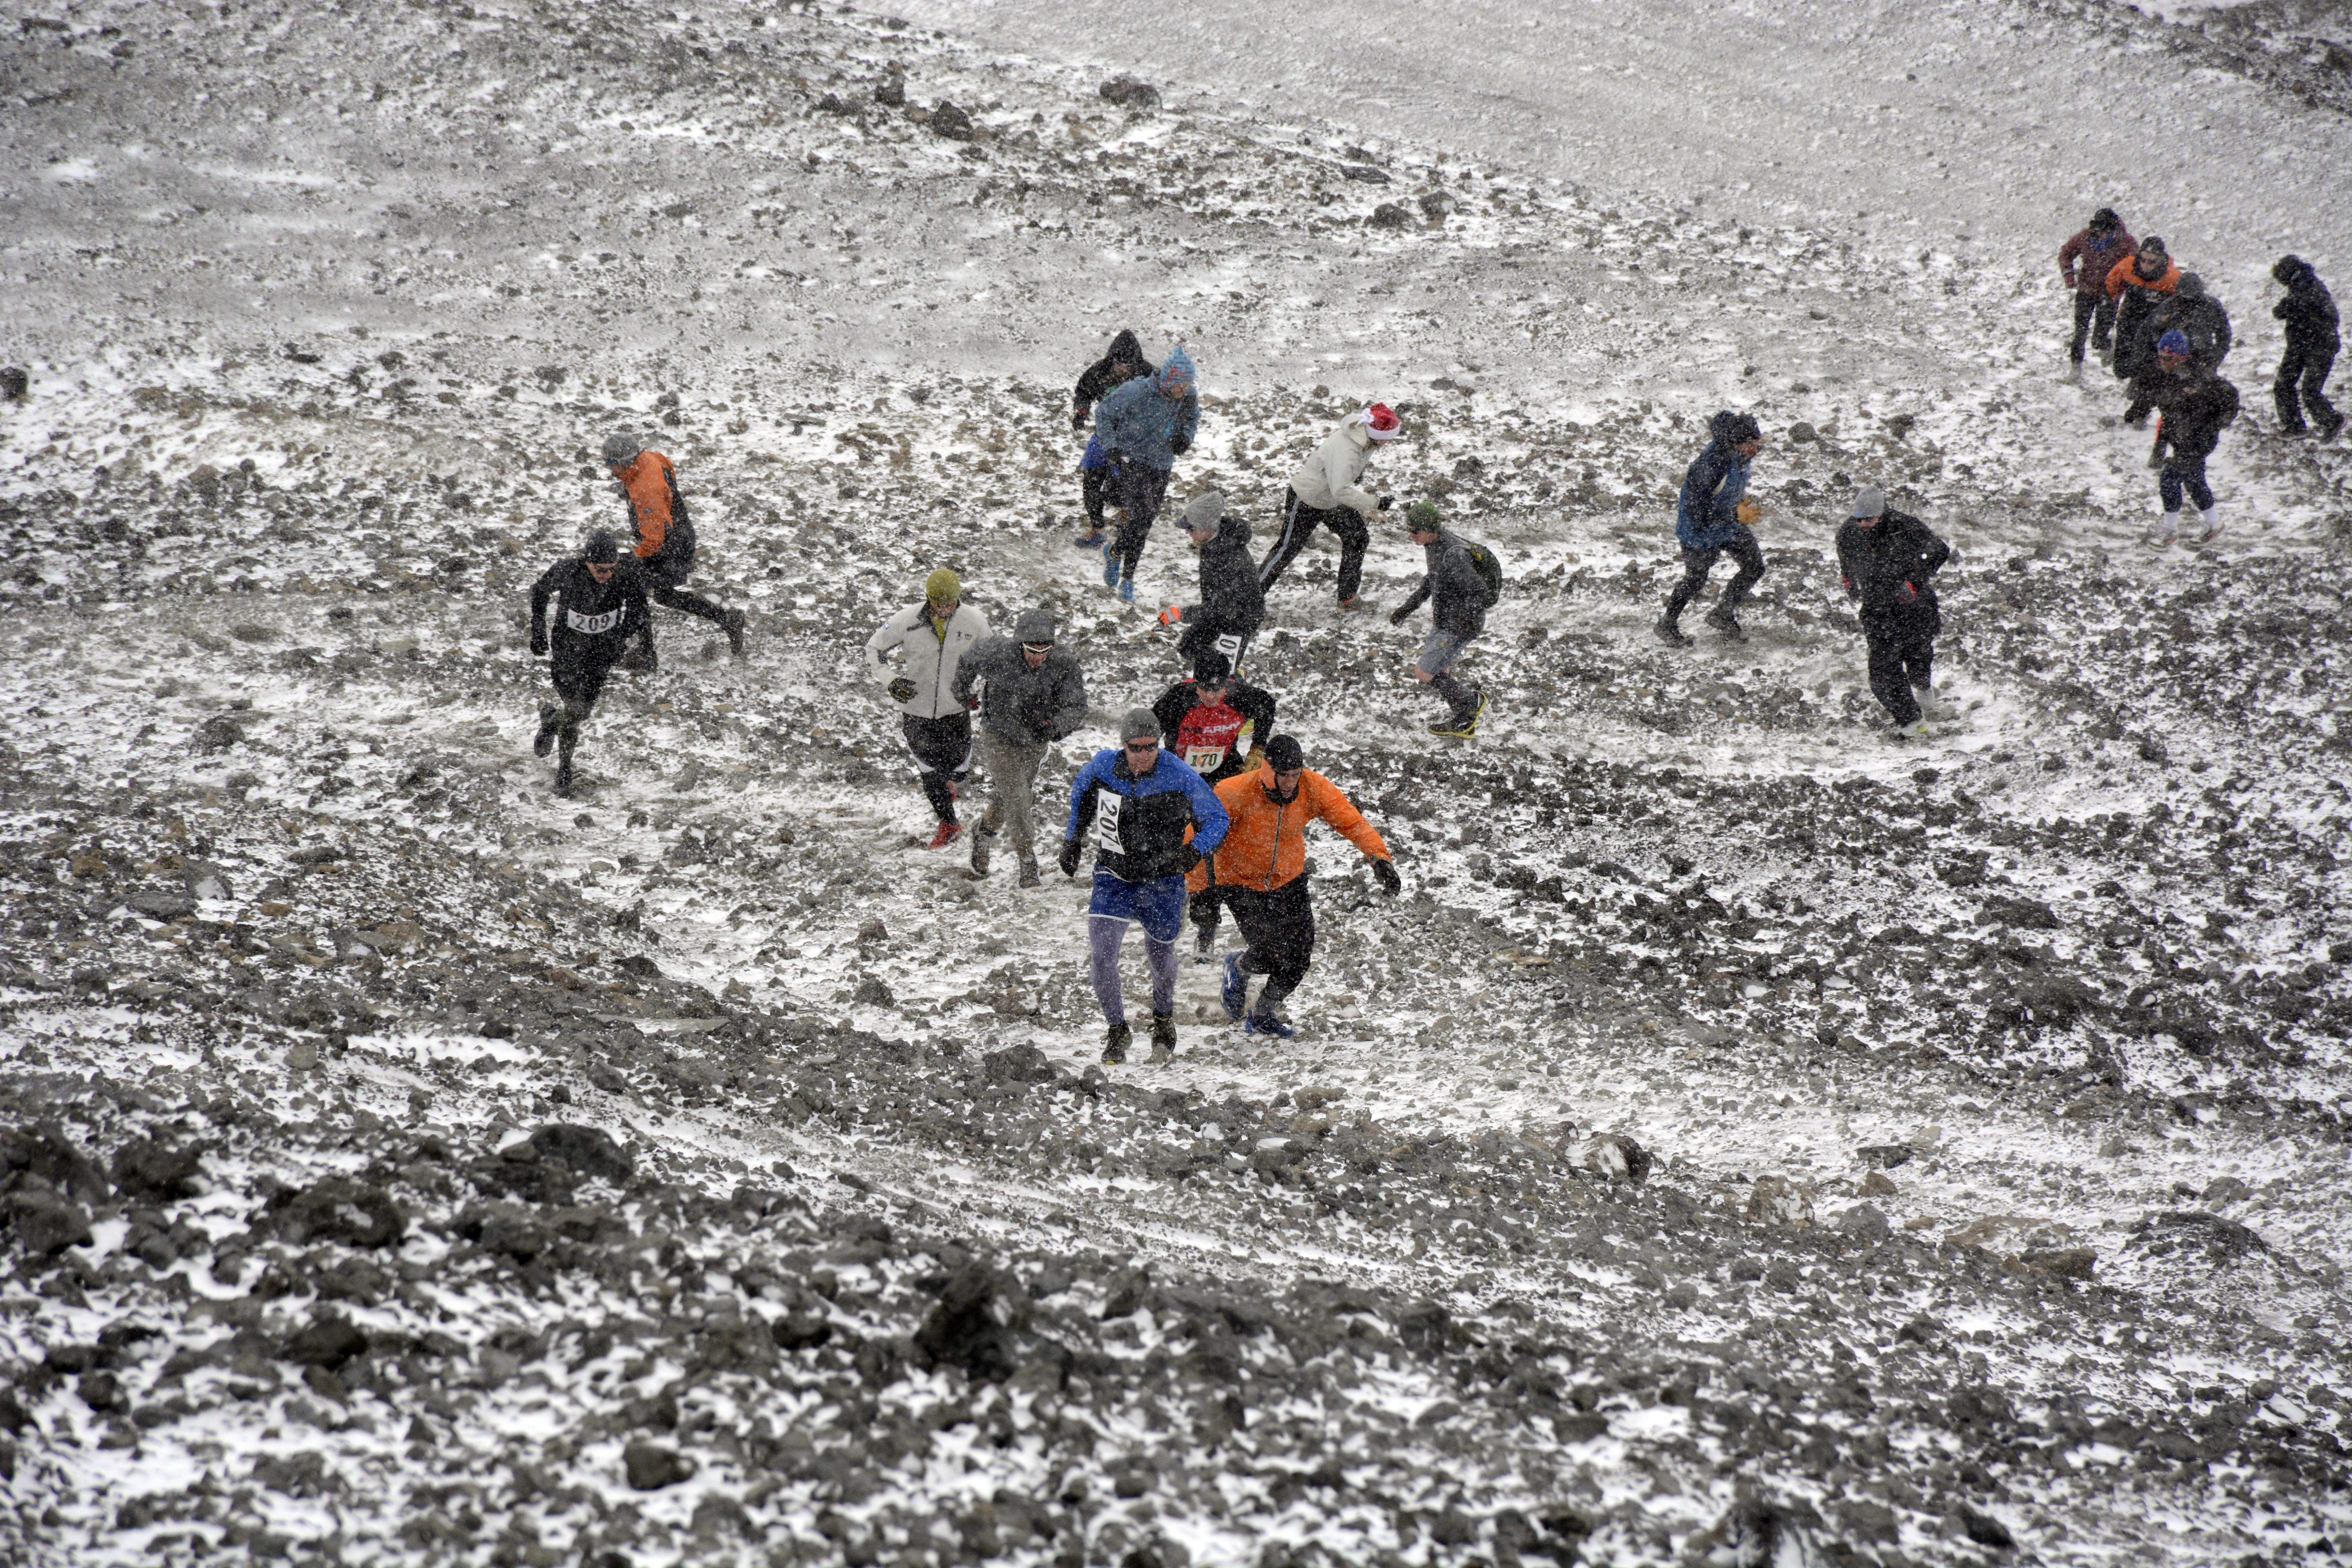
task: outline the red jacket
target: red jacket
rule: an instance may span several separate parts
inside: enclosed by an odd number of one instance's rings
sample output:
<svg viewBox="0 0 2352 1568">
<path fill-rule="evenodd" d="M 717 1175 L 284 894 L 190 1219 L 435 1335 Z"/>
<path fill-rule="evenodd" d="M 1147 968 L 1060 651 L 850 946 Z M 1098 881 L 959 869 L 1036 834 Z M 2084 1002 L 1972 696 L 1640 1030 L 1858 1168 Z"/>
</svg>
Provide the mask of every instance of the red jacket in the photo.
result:
<svg viewBox="0 0 2352 1568">
<path fill-rule="evenodd" d="M 2057 256 L 2063 281 L 2077 294 L 2095 298 L 2104 290 L 2107 276 L 2116 261 L 2136 253 L 2137 242 L 2127 230 L 2120 227 L 2102 237 L 2086 228 L 2078 232 L 2062 247 Z"/>
</svg>

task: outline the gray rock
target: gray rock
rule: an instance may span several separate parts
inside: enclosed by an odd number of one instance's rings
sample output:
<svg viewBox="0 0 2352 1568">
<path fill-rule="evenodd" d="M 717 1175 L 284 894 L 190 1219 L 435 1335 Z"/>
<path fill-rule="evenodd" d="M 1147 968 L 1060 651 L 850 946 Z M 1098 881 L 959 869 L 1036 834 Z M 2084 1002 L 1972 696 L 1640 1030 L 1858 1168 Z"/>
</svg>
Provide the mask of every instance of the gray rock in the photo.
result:
<svg viewBox="0 0 2352 1568">
<path fill-rule="evenodd" d="M 1792 443 L 1801 444 L 1813 442 L 1819 440 L 1819 432 L 1811 423 L 1797 420 L 1789 427 L 1788 437 Z"/>
<path fill-rule="evenodd" d="M 1 1199 L 15 1235 L 26 1252 L 39 1256 L 52 1255 L 71 1247 L 88 1245 L 92 1239 L 89 1216 L 79 1205 L 33 1178 Z"/>
<path fill-rule="evenodd" d="M 225 714 L 210 717 L 196 728 L 192 741 L 197 750 L 207 753 L 226 751 L 244 742 L 247 734 L 237 721 Z"/>
<path fill-rule="evenodd" d="M 641 1440 L 627 1444 L 624 1453 L 624 1463 L 628 1485 L 635 1490 L 647 1491 L 660 1489 L 686 1480 L 694 1474 L 694 1466 L 674 1449 L 665 1445 Z"/>
<path fill-rule="evenodd" d="M 199 1151 L 187 1145 L 174 1146 L 151 1136 L 128 1142 L 117 1151 L 110 1171 L 115 1184 L 127 1194 L 165 1199 L 194 1195 L 195 1178 L 202 1173 Z"/>
<path fill-rule="evenodd" d="M 1874 1245 L 1888 1239 L 1892 1233 L 1888 1220 L 1882 1211 L 1873 1205 L 1862 1204 L 1847 1209 L 1832 1222 L 1835 1229 L 1865 1243 Z"/>
<path fill-rule="evenodd" d="M 541 1160 L 561 1160 L 574 1174 L 605 1181 L 616 1185 L 625 1184 L 635 1173 L 632 1157 L 601 1129 L 573 1124 L 552 1123 L 541 1127 L 531 1136 L 528 1144 Z"/>
<path fill-rule="evenodd" d="M 969 113 L 950 101 L 942 100 L 933 109 L 928 122 L 932 132 L 946 139 L 971 142 L 974 138 L 974 124 Z"/>
<path fill-rule="evenodd" d="M 311 1322 L 288 1338 L 281 1348 L 282 1358 L 299 1364 L 319 1366 L 332 1371 L 368 1349 L 369 1341 L 365 1332 L 338 1312 L 321 1312 Z"/>
<path fill-rule="evenodd" d="M 1160 95 L 1157 89 L 1129 76 L 1121 75 L 1106 81 L 1098 87 L 1098 96 L 1105 100 L 1139 111 L 1156 110 L 1160 104 Z"/>
</svg>

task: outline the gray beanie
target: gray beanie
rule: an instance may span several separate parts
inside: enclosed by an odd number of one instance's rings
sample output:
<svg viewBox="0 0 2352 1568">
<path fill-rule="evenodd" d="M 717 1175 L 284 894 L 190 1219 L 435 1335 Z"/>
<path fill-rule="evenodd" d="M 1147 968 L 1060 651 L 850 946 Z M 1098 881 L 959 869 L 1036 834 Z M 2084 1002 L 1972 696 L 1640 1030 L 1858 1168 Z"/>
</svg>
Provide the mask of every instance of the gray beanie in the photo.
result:
<svg viewBox="0 0 2352 1568">
<path fill-rule="evenodd" d="M 2205 289 L 2200 276 L 2192 272 L 2184 272 L 2178 280 L 2175 292 L 2179 297 L 2193 300 L 2204 297 Z"/>
<path fill-rule="evenodd" d="M 1864 487 L 1856 493 L 1849 515 L 1853 518 L 1880 517 L 1885 510 L 1883 491 L 1878 487 Z"/>
<path fill-rule="evenodd" d="M 1055 617 L 1050 610 L 1040 607 L 1023 612 L 1017 617 L 1015 623 L 1015 637 L 1022 645 L 1052 645 L 1055 641 Z"/>
<path fill-rule="evenodd" d="M 606 436 L 602 447 L 602 459 L 606 466 L 623 466 L 635 461 L 644 449 L 640 437 L 624 429 Z"/>
<path fill-rule="evenodd" d="M 1129 710 L 1123 715 L 1120 725 L 1120 740 L 1124 742 L 1145 738 L 1158 739 L 1160 735 L 1160 728 L 1153 712 L 1149 708 L 1138 707 Z"/>
<path fill-rule="evenodd" d="M 1184 527 L 1190 531 L 1216 531 L 1225 510 L 1225 500 L 1220 490 L 1209 489 L 1195 496 L 1187 502 L 1181 513 Z"/>
</svg>

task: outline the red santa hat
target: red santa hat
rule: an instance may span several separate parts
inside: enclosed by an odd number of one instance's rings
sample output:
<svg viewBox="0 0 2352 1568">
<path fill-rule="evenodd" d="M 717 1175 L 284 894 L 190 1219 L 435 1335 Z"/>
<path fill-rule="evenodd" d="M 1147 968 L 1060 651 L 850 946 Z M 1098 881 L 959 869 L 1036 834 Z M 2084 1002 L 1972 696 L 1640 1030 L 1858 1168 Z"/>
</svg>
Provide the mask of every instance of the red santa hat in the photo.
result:
<svg viewBox="0 0 2352 1568">
<path fill-rule="evenodd" d="M 1373 443 L 1383 443 L 1399 438 L 1402 434 L 1401 421 L 1393 410 L 1382 404 L 1372 404 L 1357 416 L 1357 422 L 1365 426 Z"/>
</svg>

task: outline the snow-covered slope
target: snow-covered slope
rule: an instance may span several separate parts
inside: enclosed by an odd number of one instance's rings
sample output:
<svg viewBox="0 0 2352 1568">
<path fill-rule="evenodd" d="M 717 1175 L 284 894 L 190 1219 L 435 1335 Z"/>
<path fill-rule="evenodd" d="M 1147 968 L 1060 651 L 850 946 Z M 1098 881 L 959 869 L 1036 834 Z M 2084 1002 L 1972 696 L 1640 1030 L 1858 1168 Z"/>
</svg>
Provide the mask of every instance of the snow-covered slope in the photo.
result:
<svg viewBox="0 0 2352 1568">
<path fill-rule="evenodd" d="M 2287 244 L 2337 275 L 2341 120 L 2054 8 L 1750 8 L 1750 73 L 1706 102 L 1772 173 L 1735 202 L 1650 82 L 1696 44 L 1637 11 L 1383 16 L 1196 11 L 1131 44 L 1108 16 L 1077 48 L 1019 6 L 905 14 L 429 6 L 367 16 L 92 5 L 24 23 L 7 149 L 11 350 L 32 385 L 5 420 L 7 968 L 10 1485 L 25 1552 L 52 1562 L 287 1554 L 348 1561 L 1496 1561 L 1703 1557 L 1772 1518 L 1823 1561 L 2179 1561 L 2340 1547 L 2344 1312 L 2346 457 L 2267 436 L 2261 268 Z M 1171 638 L 1076 554 L 1067 382 L 1122 324 L 1202 361 L 1207 416 L 1178 489 L 1215 484 L 1268 526 L 1288 470 L 1330 422 L 1374 395 L 1409 405 L 1380 489 L 1437 498 L 1511 574 L 1474 668 L 1496 701 L 1475 747 L 1431 741 L 1406 632 L 1334 612 L 1319 551 L 1277 589 L 1254 673 L 1396 848 L 1408 897 L 1381 900 L 1342 844 L 1315 850 L 1323 945 L 1280 1051 L 1244 1041 L 1188 965 L 1177 1063 L 1100 1070 L 1075 885 L 1024 892 L 918 847 L 929 825 L 856 646 L 944 563 L 994 623 L 1045 602 L 1087 665 L 1094 720 L 1045 769 L 1048 799 L 1122 710 L 1176 677 Z M 2043 253 L 2113 189 L 2244 229 L 2212 240 L 2250 407 L 2213 467 L 2232 531 L 2194 557 L 2140 550 L 2153 486 L 2112 393 L 2054 384 L 2063 306 Z M 581 799 L 556 801 L 527 746 L 542 678 L 521 647 L 521 595 L 542 564 L 617 510 L 588 455 L 622 421 L 678 458 L 711 591 L 754 612 L 747 665 L 665 613 L 663 673 L 617 680 L 589 733 Z M 1863 481 L 1948 533 L 1942 722 L 1920 742 L 1881 738 L 1827 539 Z M 1723 405 L 1759 414 L 1769 574 L 1745 646 L 1656 647 L 1674 484 Z M 2270 137 L 2222 135 L 2210 182 L 2076 188 L 2065 161 L 1994 163 L 2057 98 L 2108 80 L 2125 102 L 2197 92 Z M 1890 169 L 1886 124 L 1824 140 L 1839 60 L 1889 73 L 1911 55 L 1954 185 L 1981 194 L 1961 240 Z M 1189 597 L 1191 557 L 1164 529 L 1145 558 L 1144 599 Z M 1394 604 L 1419 552 L 1378 535 L 1367 593 Z M 1616 152 L 1552 163 L 1515 114 Z M 1308 97 L 1387 72 L 1389 102 Z M 1316 40 L 1276 77 L 1265 30 Z"/>
</svg>

